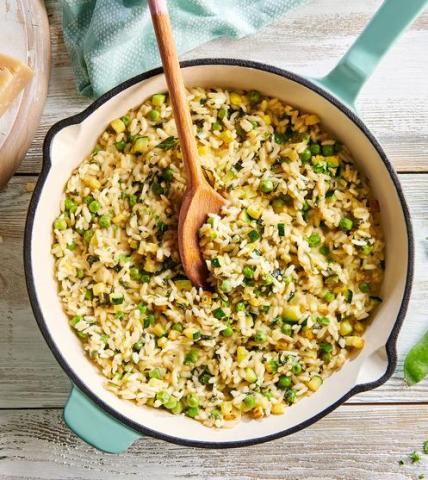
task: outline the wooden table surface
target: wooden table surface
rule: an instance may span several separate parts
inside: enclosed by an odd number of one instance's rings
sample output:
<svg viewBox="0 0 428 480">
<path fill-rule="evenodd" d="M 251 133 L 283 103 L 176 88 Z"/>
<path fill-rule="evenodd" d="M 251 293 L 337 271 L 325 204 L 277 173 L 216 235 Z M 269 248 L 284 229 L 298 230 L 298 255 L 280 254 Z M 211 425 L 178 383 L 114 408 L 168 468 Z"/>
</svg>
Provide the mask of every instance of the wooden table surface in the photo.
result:
<svg viewBox="0 0 428 480">
<path fill-rule="evenodd" d="M 225 479 L 303 479 L 390 480 L 415 479 L 424 472 L 428 479 L 428 454 L 416 465 L 411 465 L 406 458 L 428 438 L 428 381 L 410 389 L 403 382 L 402 364 L 406 352 L 428 327 L 428 194 L 428 12 L 423 13 L 386 56 L 363 92 L 358 106 L 362 118 L 380 141 L 399 174 L 410 207 L 415 234 L 416 256 L 416 276 L 409 309 L 399 340 L 399 365 L 393 377 L 379 389 L 356 396 L 320 422 L 293 436 L 258 446 L 224 451 L 211 451 L 180 447 L 150 438 L 141 439 L 122 456 L 105 455 L 83 443 L 66 428 L 61 418 L 62 408 L 70 388 L 70 382 L 54 359 L 37 328 L 27 297 L 23 273 L 22 246 L 25 217 L 32 190 L 41 167 L 41 146 L 47 130 L 53 123 L 84 108 L 90 101 L 77 95 L 67 53 L 62 39 L 59 10 L 55 0 L 48 0 L 47 4 L 51 26 L 52 52 L 52 72 L 48 98 L 40 126 L 24 162 L 7 188 L 0 195 L 0 479 L 65 479 L 157 478 L 162 479 L 201 478 L 212 480 Z M 185 58 L 224 56 L 257 60 L 311 76 L 325 74 L 342 55 L 380 4 L 380 0 L 312 0 L 254 36 L 236 41 L 228 39 L 214 41 L 187 54 Z M 406 465 L 398 465 L 401 458 L 406 459 Z"/>
</svg>

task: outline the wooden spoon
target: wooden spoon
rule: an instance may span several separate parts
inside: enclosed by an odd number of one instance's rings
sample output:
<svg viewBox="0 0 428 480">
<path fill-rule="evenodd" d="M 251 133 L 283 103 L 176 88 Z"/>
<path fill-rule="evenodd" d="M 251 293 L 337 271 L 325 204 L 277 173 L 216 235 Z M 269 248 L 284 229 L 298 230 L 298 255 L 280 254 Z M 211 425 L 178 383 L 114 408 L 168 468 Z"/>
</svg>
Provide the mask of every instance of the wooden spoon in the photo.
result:
<svg viewBox="0 0 428 480">
<path fill-rule="evenodd" d="M 206 287 L 206 282 L 208 271 L 199 246 L 198 230 L 206 220 L 209 213 L 217 213 L 227 201 L 211 187 L 206 180 L 199 162 L 197 149 L 192 127 L 192 122 L 186 98 L 185 90 L 168 13 L 166 0 L 148 0 L 156 36 L 173 108 L 187 179 L 187 187 L 183 199 L 179 215 L 178 236 L 179 251 L 184 271 L 193 284 L 199 287 Z"/>
</svg>

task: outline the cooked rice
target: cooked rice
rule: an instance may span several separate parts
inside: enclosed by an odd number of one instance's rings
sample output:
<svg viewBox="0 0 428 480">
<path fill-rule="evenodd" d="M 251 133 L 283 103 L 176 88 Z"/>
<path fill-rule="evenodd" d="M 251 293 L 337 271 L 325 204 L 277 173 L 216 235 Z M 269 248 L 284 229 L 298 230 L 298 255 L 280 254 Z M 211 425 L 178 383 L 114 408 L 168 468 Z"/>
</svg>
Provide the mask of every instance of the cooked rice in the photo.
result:
<svg viewBox="0 0 428 480">
<path fill-rule="evenodd" d="M 367 181 L 357 169 L 347 149 L 321 128 L 318 116 L 301 112 L 275 98 L 263 97 L 257 92 L 235 92 L 219 89 L 192 88 L 188 95 L 201 162 L 208 180 L 230 202 L 219 215 L 211 215 L 200 230 L 200 245 L 210 273 L 211 291 L 194 288 L 183 274 L 177 247 L 177 218 L 185 183 L 175 125 L 169 100 L 159 94 L 110 124 L 91 153 L 73 173 L 67 183 L 59 217 L 55 220 L 53 252 L 60 297 L 71 325 L 80 338 L 85 351 L 106 379 L 105 386 L 121 398 L 191 417 L 209 426 L 220 427 L 233 424 L 244 415 L 256 418 L 283 413 L 288 405 L 319 388 L 324 379 L 341 367 L 350 355 L 364 346 L 363 336 L 371 310 L 382 300 L 377 296 L 383 279 L 384 251 L 377 201 L 371 199 Z"/>
</svg>

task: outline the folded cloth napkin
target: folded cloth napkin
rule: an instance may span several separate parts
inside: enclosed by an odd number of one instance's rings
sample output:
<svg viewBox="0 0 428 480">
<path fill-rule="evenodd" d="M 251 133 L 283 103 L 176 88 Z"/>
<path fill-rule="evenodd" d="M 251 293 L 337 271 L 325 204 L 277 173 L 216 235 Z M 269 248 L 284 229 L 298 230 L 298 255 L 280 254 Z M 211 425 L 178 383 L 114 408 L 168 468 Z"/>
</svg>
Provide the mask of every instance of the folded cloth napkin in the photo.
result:
<svg viewBox="0 0 428 480">
<path fill-rule="evenodd" d="M 160 60 L 150 16 L 146 0 L 62 0 L 64 40 L 71 55 L 79 92 L 83 95 L 91 97 L 98 97 L 116 85 L 138 74 L 160 65 Z M 223 36 L 240 38 L 256 31 L 305 0 L 170 0 L 168 5 L 177 46 L 179 53 L 184 53 L 212 39 Z"/>
</svg>

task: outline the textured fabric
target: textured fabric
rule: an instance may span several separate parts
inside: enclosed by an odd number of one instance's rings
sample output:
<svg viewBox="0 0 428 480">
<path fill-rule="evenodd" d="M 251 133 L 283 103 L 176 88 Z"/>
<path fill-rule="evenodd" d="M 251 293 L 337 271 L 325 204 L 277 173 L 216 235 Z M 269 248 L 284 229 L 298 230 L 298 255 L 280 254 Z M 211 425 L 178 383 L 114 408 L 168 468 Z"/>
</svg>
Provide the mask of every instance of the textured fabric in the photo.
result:
<svg viewBox="0 0 428 480">
<path fill-rule="evenodd" d="M 97 97 L 125 80 L 159 65 L 160 61 L 149 11 L 146 0 L 62 0 L 64 38 L 71 55 L 76 76 L 78 89 L 81 94 L 92 97 Z M 248 35 L 282 15 L 294 6 L 305 0 L 169 0 L 169 9 L 179 53 L 184 53 L 212 39 L 223 36 L 239 38 Z"/>
</svg>

